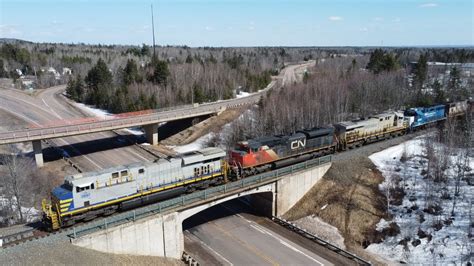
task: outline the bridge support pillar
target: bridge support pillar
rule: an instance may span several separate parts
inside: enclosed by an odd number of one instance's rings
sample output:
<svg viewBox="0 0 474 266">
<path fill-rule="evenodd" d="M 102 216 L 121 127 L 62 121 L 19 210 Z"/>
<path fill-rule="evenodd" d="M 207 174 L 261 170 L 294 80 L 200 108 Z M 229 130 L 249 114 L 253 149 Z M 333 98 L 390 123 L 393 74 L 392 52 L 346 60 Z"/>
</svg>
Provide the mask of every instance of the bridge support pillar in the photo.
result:
<svg viewBox="0 0 474 266">
<path fill-rule="evenodd" d="M 37 167 L 43 167 L 44 164 L 42 150 L 41 140 L 36 140 L 32 141 L 34 156 L 35 156 L 35 160 Z"/>
<path fill-rule="evenodd" d="M 146 139 L 147 137 L 147 142 L 151 144 L 152 145 L 157 145 L 158 143 L 158 124 L 153 124 L 149 125 L 146 125 L 143 127 L 145 131 Z"/>
</svg>

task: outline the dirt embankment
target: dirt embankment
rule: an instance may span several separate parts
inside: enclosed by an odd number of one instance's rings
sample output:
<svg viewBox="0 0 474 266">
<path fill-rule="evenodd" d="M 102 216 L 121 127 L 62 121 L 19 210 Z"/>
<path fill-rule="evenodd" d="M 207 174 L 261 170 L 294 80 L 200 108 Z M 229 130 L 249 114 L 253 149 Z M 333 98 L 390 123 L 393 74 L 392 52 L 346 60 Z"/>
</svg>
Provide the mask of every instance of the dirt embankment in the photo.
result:
<svg viewBox="0 0 474 266">
<path fill-rule="evenodd" d="M 168 145 L 181 145 L 188 144 L 205 135 L 211 132 L 219 132 L 222 128 L 226 124 L 231 122 L 238 118 L 247 108 L 236 108 L 234 109 L 229 109 L 216 116 L 213 116 L 193 126 L 162 141 L 161 140 L 161 144 Z"/>
<path fill-rule="evenodd" d="M 347 248 L 353 252 L 374 262 L 375 259 L 364 253 L 363 247 L 364 247 L 377 238 L 376 225 L 382 218 L 387 218 L 386 202 L 386 198 L 379 190 L 378 185 L 384 181 L 383 177 L 376 167 L 367 157 L 360 156 L 347 160 L 334 162 L 332 166 L 322 179 L 290 210 L 284 215 L 286 219 L 292 220 L 296 220 L 306 216 L 315 215 L 319 217 L 325 222 L 335 226 L 341 233 L 344 238 L 344 242 Z"/>
</svg>

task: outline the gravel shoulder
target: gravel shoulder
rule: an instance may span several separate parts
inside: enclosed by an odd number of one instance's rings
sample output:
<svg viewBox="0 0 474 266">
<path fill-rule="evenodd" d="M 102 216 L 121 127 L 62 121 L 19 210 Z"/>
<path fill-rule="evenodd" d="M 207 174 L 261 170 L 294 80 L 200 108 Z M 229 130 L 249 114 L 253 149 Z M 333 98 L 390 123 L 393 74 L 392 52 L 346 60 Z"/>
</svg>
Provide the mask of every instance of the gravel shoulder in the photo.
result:
<svg viewBox="0 0 474 266">
<path fill-rule="evenodd" d="M 55 243 L 31 245 L 20 245 L 11 248 L 0 250 L 0 260 L 2 265 L 168 265 L 172 266 L 177 265 L 184 265 L 181 261 L 173 259 L 168 259 L 160 257 L 142 256 L 123 255 L 103 253 L 75 246 L 65 242 L 53 242 Z"/>
</svg>

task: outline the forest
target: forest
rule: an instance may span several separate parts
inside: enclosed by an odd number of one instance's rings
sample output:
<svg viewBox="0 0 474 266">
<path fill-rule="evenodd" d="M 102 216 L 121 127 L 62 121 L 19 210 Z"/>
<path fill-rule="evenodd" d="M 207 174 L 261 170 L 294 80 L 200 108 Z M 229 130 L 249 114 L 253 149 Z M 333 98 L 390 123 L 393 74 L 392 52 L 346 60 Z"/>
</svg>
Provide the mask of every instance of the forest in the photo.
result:
<svg viewBox="0 0 474 266">
<path fill-rule="evenodd" d="M 305 84 L 296 85 L 296 90 L 285 89 L 271 95 L 262 103 L 263 109 L 270 108 L 279 97 L 286 97 L 296 103 L 300 97 L 314 97 L 322 105 L 313 105 L 310 112 L 309 107 L 287 105 L 288 111 L 284 117 L 302 114 L 290 123 L 299 127 L 306 116 L 315 117 L 311 123 L 327 123 L 354 113 L 365 115 L 384 106 L 391 108 L 412 103 L 416 94 L 417 104 L 428 104 L 434 101 L 424 92 L 428 83 L 438 92 L 438 101 L 442 100 L 442 84 L 430 84 L 422 67 L 412 70 L 409 63 L 420 61 L 425 66 L 427 61 L 456 62 L 474 62 L 474 50 L 467 48 L 408 48 L 386 47 L 379 49 L 368 47 L 244 47 L 228 48 L 173 46 L 159 46 L 155 48 L 148 46 L 65 44 L 34 43 L 10 39 L 0 41 L 0 77 L 8 77 L 17 81 L 20 77 L 17 70 L 34 80 L 39 89 L 61 84 L 67 84 L 67 93 L 71 99 L 116 113 L 159 108 L 233 98 L 237 91 L 254 92 L 265 87 L 286 63 L 313 60 L 319 63 L 311 75 L 305 76 Z M 70 69 L 72 74 L 63 74 L 59 78 L 44 69 L 53 68 L 59 72 L 65 68 Z M 412 83 L 406 77 L 412 73 L 416 74 Z M 409 84 L 418 89 L 408 90 Z M 460 87 L 453 83 L 452 87 Z"/>
</svg>

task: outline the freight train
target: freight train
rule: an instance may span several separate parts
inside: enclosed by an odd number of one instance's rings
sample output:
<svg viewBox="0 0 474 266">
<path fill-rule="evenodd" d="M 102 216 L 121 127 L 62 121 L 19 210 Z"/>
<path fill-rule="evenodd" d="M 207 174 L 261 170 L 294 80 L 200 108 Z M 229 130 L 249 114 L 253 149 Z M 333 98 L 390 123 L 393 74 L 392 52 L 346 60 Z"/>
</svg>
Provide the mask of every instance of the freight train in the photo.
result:
<svg viewBox="0 0 474 266">
<path fill-rule="evenodd" d="M 411 108 L 402 112 L 390 111 L 361 119 L 341 122 L 330 126 L 300 130 L 291 135 L 280 135 L 246 140 L 237 143 L 235 148 L 227 153 L 219 148 L 208 148 L 150 162 L 132 164 L 94 172 L 77 174 L 66 177 L 63 184 L 52 191 L 50 203 L 43 199 L 42 205 L 44 222 L 53 230 L 72 225 L 80 221 L 88 221 L 100 216 L 105 216 L 116 212 L 133 208 L 209 187 L 244 178 L 248 176 L 283 167 L 310 159 L 361 146 L 373 142 L 405 134 L 434 124 L 445 119 L 449 116 L 457 116 L 472 111 L 472 102 L 465 101 L 444 105 L 439 105 L 426 108 Z"/>
</svg>

